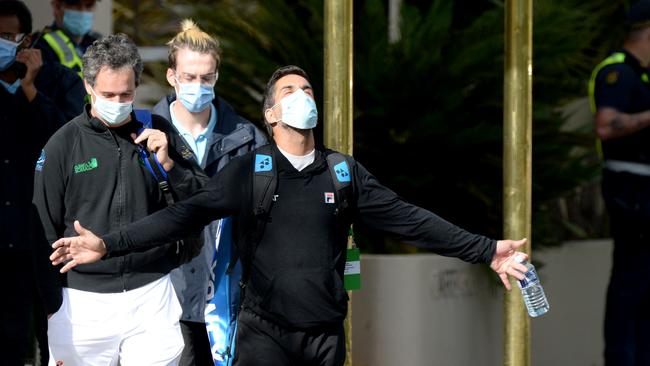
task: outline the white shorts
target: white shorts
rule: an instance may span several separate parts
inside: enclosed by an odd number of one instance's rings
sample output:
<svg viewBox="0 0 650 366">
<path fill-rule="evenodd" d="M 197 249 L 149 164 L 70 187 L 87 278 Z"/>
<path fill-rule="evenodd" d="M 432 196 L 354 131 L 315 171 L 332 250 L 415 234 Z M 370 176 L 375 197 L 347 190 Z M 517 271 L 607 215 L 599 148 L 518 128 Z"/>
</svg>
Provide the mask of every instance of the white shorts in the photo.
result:
<svg viewBox="0 0 650 366">
<path fill-rule="evenodd" d="M 117 293 L 96 293 L 63 288 L 63 302 L 60 308 L 48 321 L 48 338 L 50 353 L 49 366 L 114 366 L 119 364 L 122 366 L 177 365 L 184 345 L 179 323 L 182 311 L 168 274 L 160 279 L 144 286 L 127 292 Z"/>
</svg>

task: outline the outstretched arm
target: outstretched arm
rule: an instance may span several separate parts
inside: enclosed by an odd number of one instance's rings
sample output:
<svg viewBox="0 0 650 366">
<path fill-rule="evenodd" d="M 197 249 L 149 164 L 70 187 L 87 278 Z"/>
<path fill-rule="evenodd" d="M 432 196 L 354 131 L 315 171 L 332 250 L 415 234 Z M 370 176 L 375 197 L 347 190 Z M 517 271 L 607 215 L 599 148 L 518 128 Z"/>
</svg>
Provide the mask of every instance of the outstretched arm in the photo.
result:
<svg viewBox="0 0 650 366">
<path fill-rule="evenodd" d="M 54 265 L 66 262 L 61 272 L 69 270 L 77 265 L 95 262 L 106 256 L 118 255 L 122 252 L 165 244 L 171 241 L 178 240 L 190 234 L 197 233 L 206 225 L 213 220 L 232 215 L 242 209 L 242 197 L 246 197 L 251 193 L 246 191 L 250 186 L 244 183 L 248 171 L 250 160 L 236 159 L 214 176 L 204 188 L 185 200 L 177 202 L 166 208 L 121 228 L 117 231 L 104 235 L 100 238 L 76 221 L 74 227 L 79 236 L 62 238 L 52 244 L 54 251 L 50 258 Z"/>
<path fill-rule="evenodd" d="M 498 274 L 506 288 L 510 290 L 511 286 L 508 280 L 508 275 L 521 279 L 527 270 L 525 266 L 515 262 L 514 258 L 519 254 L 526 255 L 515 250 L 525 243 L 526 239 L 516 241 L 510 240 L 504 240 L 496 241 L 480 235 L 473 234 L 441 218 L 429 211 L 408 203 L 404 201 L 393 192 L 379 183 L 376 178 L 366 171 L 364 167 L 357 163 L 355 167 L 355 182 L 358 193 L 357 207 L 361 221 L 370 227 L 396 236 L 407 243 L 432 250 L 439 254 L 458 258 L 473 263 L 483 262 L 490 263 L 492 269 Z"/>
<path fill-rule="evenodd" d="M 165 244 L 198 232 L 212 220 L 231 215 L 234 211 L 231 204 L 234 200 L 222 199 L 221 189 L 214 192 L 209 190 L 210 184 L 206 188 L 184 201 L 178 202 L 166 208 L 123 227 L 118 231 L 105 235 L 101 238 L 83 227 L 79 222 L 75 220 L 74 227 L 79 236 L 62 238 L 51 244 L 54 251 L 50 258 L 53 265 L 67 262 L 61 270 L 62 273 L 74 268 L 76 265 L 96 262 L 106 255 L 111 255 L 141 248 L 147 248 Z"/>
</svg>

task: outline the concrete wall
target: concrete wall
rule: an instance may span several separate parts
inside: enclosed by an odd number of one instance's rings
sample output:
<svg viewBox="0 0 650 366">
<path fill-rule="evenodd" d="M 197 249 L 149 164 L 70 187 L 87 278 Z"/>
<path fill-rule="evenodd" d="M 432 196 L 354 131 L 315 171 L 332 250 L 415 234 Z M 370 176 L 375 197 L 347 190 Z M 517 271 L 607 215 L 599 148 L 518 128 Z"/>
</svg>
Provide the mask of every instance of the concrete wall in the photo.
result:
<svg viewBox="0 0 650 366">
<path fill-rule="evenodd" d="M 52 8 L 49 0 L 23 0 L 32 13 L 34 30 L 42 29 L 44 26 L 49 25 L 53 22 Z M 105 35 L 111 33 L 113 29 L 112 18 L 112 0 L 101 0 L 97 2 L 97 8 L 95 14 L 93 29 Z"/>
<path fill-rule="evenodd" d="M 467 365 L 501 365 L 503 349 L 503 292 L 492 272 L 485 266 L 467 264 L 458 260 L 432 255 L 364 255 L 362 259 L 362 290 L 353 293 L 353 357 L 355 366 L 407 365 L 411 366 L 428 365 L 462 366 Z M 548 365 L 595 366 L 602 365 L 602 328 L 605 294 L 610 269 L 611 241 L 590 241 L 586 242 L 568 242 L 561 247 L 535 252 L 535 259 L 544 263 L 539 272 L 551 306 L 549 313 L 537 319 L 531 319 L 532 365 Z"/>
</svg>

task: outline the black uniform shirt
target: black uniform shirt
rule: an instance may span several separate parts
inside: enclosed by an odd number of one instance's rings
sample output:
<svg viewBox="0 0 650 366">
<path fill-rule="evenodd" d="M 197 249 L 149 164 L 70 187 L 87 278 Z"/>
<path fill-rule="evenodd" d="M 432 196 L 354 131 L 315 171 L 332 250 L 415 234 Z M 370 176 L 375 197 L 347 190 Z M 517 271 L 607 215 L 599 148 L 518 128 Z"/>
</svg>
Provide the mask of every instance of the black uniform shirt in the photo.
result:
<svg viewBox="0 0 650 366">
<path fill-rule="evenodd" d="M 637 59 L 624 49 L 618 52 L 626 53 L 625 62 L 606 66 L 596 75 L 595 98 L 597 108 L 609 107 L 628 114 L 638 113 L 650 109 L 650 80 L 642 81 L 642 74 L 649 73 L 647 69 L 642 67 Z M 605 159 L 628 161 L 650 164 L 650 129 L 646 128 L 634 134 L 620 138 L 603 141 L 603 151 Z"/>
</svg>

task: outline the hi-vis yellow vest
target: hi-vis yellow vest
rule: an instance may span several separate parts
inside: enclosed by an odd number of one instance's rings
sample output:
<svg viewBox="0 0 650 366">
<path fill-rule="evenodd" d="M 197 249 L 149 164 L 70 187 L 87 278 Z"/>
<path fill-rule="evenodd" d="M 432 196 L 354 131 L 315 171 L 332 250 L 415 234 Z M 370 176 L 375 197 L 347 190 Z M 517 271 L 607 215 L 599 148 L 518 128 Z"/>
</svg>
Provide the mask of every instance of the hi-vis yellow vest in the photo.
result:
<svg viewBox="0 0 650 366">
<path fill-rule="evenodd" d="M 596 66 L 591 75 L 588 86 L 589 100 L 592 113 L 596 113 L 595 89 L 596 79 L 600 71 L 605 67 L 614 64 L 624 63 L 626 55 L 622 52 L 615 52 L 605 59 L 600 63 Z M 650 83 L 650 79 L 647 72 L 644 72 L 641 76 L 641 80 L 645 83 Z"/>
<path fill-rule="evenodd" d="M 67 67 L 77 72 L 77 73 L 83 79 L 82 68 L 82 60 L 78 54 L 73 43 L 67 35 L 61 30 L 54 30 L 43 35 L 43 38 L 54 51 L 62 65 Z"/>
</svg>

